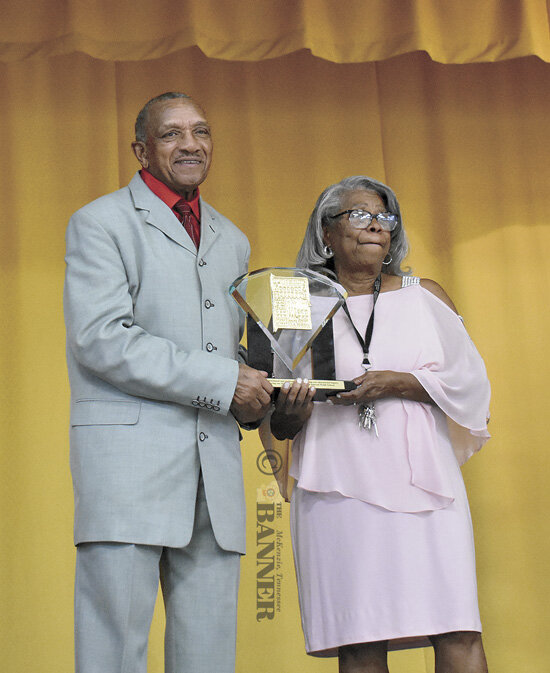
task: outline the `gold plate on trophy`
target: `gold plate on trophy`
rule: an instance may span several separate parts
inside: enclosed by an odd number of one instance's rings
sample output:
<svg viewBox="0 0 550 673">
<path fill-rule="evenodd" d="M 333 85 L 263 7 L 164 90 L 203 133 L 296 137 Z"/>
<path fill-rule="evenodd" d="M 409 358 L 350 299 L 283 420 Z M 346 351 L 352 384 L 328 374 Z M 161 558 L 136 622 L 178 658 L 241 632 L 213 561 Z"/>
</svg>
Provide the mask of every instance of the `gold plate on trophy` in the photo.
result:
<svg viewBox="0 0 550 673">
<path fill-rule="evenodd" d="M 312 379 L 308 381 L 309 385 L 318 389 L 345 391 L 347 382 L 340 380 L 320 380 Z M 295 379 L 275 378 L 268 378 L 268 380 L 274 388 L 280 388 L 287 382 L 291 384 L 295 381 Z"/>
<path fill-rule="evenodd" d="M 277 275 L 272 273 L 270 278 L 272 309 L 272 325 L 275 332 L 282 329 L 312 330 L 311 304 L 308 279 L 306 277 Z"/>
</svg>

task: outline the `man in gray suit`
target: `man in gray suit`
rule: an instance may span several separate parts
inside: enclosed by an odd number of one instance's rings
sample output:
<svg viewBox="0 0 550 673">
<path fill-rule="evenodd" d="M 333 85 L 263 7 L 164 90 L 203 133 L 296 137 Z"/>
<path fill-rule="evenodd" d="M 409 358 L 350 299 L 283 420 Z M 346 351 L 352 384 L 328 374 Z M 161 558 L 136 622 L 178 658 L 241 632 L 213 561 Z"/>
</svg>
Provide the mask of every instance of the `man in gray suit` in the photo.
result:
<svg viewBox="0 0 550 673">
<path fill-rule="evenodd" d="M 264 374 L 238 360 L 243 319 L 227 291 L 232 280 L 247 270 L 250 247 L 244 234 L 200 198 L 198 187 L 207 176 L 212 156 L 211 131 L 202 109 L 186 94 L 168 93 L 151 100 L 138 115 L 133 151 L 142 167 L 128 186 L 88 204 L 74 214 L 67 229 L 65 304 L 68 367 L 71 390 L 71 466 L 75 496 L 75 543 L 77 547 L 75 594 L 76 669 L 78 673 L 145 673 L 147 666 L 147 639 L 160 580 L 166 611 L 165 666 L 167 673 L 224 673 L 234 671 L 239 560 L 245 546 L 245 509 L 238 425 L 259 421 L 268 410 L 272 389 Z"/>
</svg>

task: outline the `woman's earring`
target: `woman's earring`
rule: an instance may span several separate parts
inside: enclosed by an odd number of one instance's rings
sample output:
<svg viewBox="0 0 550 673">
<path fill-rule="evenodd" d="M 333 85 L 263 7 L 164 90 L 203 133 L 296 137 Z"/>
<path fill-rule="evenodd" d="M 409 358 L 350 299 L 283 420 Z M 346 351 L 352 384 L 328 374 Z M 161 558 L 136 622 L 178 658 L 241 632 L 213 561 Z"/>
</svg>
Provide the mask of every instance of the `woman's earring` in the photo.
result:
<svg viewBox="0 0 550 673">
<path fill-rule="evenodd" d="M 388 255 L 386 257 L 389 255 L 389 260 L 387 261 L 384 260 L 381 264 L 388 265 L 393 261 L 393 257 L 388 252 Z"/>
<path fill-rule="evenodd" d="M 326 258 L 330 258 L 333 257 L 333 253 L 334 254 L 331 248 L 327 245 L 325 245 L 323 249 L 323 252 Z"/>
</svg>

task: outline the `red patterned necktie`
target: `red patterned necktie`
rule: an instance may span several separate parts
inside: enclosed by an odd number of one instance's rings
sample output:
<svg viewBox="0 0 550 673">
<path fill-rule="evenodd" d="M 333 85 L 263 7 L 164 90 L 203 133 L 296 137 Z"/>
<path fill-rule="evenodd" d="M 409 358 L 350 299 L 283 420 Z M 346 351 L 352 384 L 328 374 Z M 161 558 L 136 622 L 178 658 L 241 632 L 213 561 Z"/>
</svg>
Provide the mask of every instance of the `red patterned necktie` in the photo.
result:
<svg viewBox="0 0 550 673">
<path fill-rule="evenodd" d="M 174 205 L 174 210 L 176 211 L 177 215 L 194 244 L 198 250 L 200 239 L 200 225 L 193 213 L 188 203 L 182 199 Z"/>
</svg>

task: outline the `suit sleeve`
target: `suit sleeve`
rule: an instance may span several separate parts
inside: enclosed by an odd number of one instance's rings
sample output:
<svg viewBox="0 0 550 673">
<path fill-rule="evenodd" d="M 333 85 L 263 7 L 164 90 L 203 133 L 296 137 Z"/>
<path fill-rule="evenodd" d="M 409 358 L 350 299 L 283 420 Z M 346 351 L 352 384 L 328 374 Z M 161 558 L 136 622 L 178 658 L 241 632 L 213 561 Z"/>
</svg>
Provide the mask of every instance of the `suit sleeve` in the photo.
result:
<svg viewBox="0 0 550 673">
<path fill-rule="evenodd" d="M 133 302 L 123 261 L 116 243 L 98 221 L 80 211 L 71 218 L 66 234 L 66 272 L 64 292 L 64 308 L 67 331 L 67 344 L 79 364 L 87 370 L 125 393 L 150 399 L 188 405 L 198 396 L 219 400 L 219 413 L 227 414 L 235 390 L 238 374 L 238 361 L 198 349 L 185 352 L 168 339 L 147 332 L 134 322 Z"/>
</svg>

